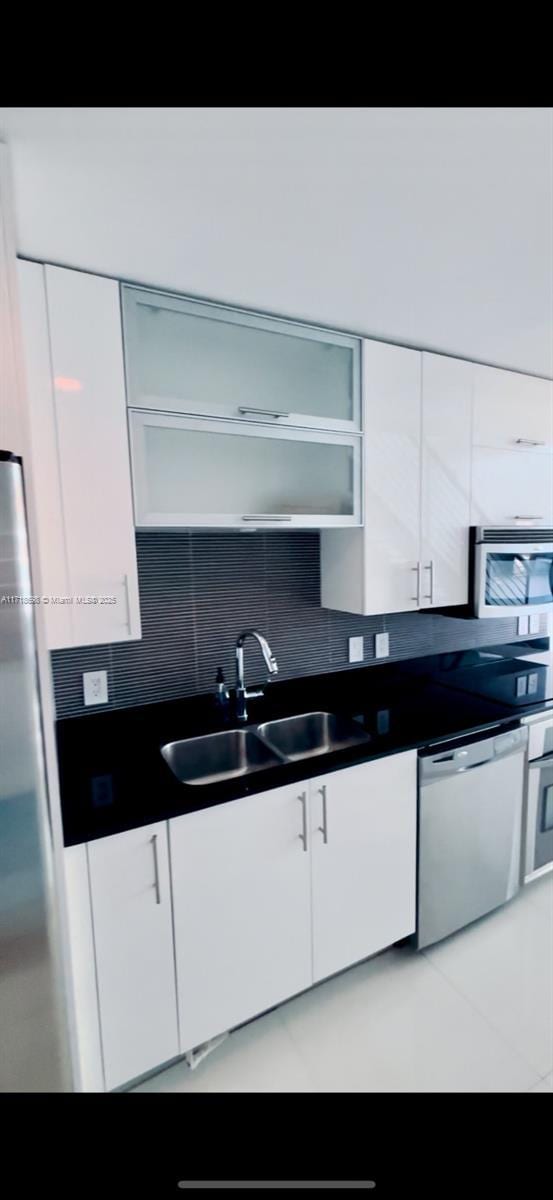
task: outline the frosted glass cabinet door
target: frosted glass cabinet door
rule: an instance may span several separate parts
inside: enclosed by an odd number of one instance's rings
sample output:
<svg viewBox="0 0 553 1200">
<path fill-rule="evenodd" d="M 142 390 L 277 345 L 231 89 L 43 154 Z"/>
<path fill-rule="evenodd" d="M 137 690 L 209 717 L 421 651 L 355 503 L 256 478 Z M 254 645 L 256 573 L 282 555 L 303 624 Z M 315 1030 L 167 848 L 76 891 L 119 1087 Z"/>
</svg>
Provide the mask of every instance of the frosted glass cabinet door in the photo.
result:
<svg viewBox="0 0 553 1200">
<path fill-rule="evenodd" d="M 122 290 L 129 407 L 248 420 L 266 420 L 275 425 L 296 425 L 342 430 L 359 429 L 360 415 L 360 342 L 356 338 L 286 321 L 261 317 L 216 305 L 196 302 L 125 286 Z"/>
<path fill-rule="evenodd" d="M 268 428 L 260 424 L 243 425 L 232 421 L 201 420 L 130 410 L 130 425 L 136 523 L 138 527 L 176 527 L 205 526 L 214 528 L 246 525 L 312 527 L 359 525 L 359 501 L 360 437 Z"/>
</svg>

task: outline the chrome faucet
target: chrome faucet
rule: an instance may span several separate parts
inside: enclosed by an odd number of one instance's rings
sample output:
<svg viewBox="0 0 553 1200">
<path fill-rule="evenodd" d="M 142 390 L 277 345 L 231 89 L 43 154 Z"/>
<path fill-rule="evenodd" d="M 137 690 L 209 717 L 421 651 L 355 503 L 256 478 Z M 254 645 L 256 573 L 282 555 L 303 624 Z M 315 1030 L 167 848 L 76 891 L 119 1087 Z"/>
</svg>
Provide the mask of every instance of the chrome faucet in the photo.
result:
<svg viewBox="0 0 553 1200">
<path fill-rule="evenodd" d="M 244 658 L 243 649 L 246 639 L 251 636 L 257 640 L 263 655 L 270 677 L 277 674 L 278 668 L 276 660 L 266 639 L 256 629 L 248 629 L 243 631 L 237 639 L 236 648 L 236 716 L 239 721 L 247 721 L 247 711 L 246 700 L 253 698 L 262 697 L 263 690 L 247 691 L 244 680 Z"/>
</svg>

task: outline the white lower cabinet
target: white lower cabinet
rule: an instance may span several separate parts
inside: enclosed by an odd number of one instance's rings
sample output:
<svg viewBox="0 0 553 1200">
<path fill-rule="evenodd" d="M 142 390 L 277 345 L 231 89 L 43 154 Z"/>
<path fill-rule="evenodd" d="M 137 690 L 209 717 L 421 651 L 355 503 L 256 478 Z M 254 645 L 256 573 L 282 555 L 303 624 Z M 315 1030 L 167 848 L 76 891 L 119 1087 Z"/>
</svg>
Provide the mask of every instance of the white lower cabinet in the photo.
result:
<svg viewBox="0 0 553 1200">
<path fill-rule="evenodd" d="M 110 1090 L 178 1055 L 179 1050 L 167 830 L 167 823 L 161 822 L 88 843 L 88 856 L 101 1034 L 106 1089 Z"/>
<path fill-rule="evenodd" d="M 170 830 L 181 1048 L 183 1052 L 248 1019 L 326 977 L 412 933 L 415 928 L 416 825 L 416 755 L 413 750 L 171 820 Z"/>
<path fill-rule="evenodd" d="M 388 946 L 415 931 L 417 751 L 408 751 L 253 795 L 66 850 L 66 878 L 82 1090 L 114 1089 L 256 1016 L 332 974 Z"/>
<path fill-rule="evenodd" d="M 181 1046 L 183 1052 L 244 1021 L 311 985 L 310 857 L 301 838 L 308 817 L 307 784 L 299 784 L 252 795 L 169 821 Z"/>
<path fill-rule="evenodd" d="M 313 914 L 313 977 L 316 982 L 376 952 L 414 932 L 416 921 L 416 856 L 417 756 L 414 750 L 349 768 L 311 781 L 312 904 Z"/>
</svg>

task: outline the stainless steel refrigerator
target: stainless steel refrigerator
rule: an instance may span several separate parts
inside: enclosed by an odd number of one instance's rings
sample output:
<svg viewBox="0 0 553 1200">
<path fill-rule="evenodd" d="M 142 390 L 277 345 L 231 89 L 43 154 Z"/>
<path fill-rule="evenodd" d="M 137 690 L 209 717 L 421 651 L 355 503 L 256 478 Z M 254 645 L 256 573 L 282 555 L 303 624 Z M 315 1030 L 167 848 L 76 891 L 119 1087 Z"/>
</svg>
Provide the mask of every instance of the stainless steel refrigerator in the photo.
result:
<svg viewBox="0 0 553 1200">
<path fill-rule="evenodd" d="M 35 617 L 31 577 L 22 465 L 18 457 L 0 449 L 0 1092 L 56 1092 L 72 1090 L 70 1048 L 51 825 L 47 787 L 35 633 Z"/>
</svg>

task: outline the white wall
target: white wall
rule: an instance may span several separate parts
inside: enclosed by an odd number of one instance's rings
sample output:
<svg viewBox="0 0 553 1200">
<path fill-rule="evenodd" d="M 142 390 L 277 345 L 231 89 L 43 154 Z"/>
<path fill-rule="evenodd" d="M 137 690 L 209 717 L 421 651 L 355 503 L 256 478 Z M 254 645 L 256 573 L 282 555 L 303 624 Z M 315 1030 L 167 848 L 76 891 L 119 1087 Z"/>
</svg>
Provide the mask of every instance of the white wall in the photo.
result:
<svg viewBox="0 0 553 1200">
<path fill-rule="evenodd" d="M 27 109 L 0 109 L 0 130 L 12 145 L 19 252 L 24 255 L 342 327 L 359 332 L 545 375 L 553 374 L 552 109 L 412 109 Z"/>
</svg>

